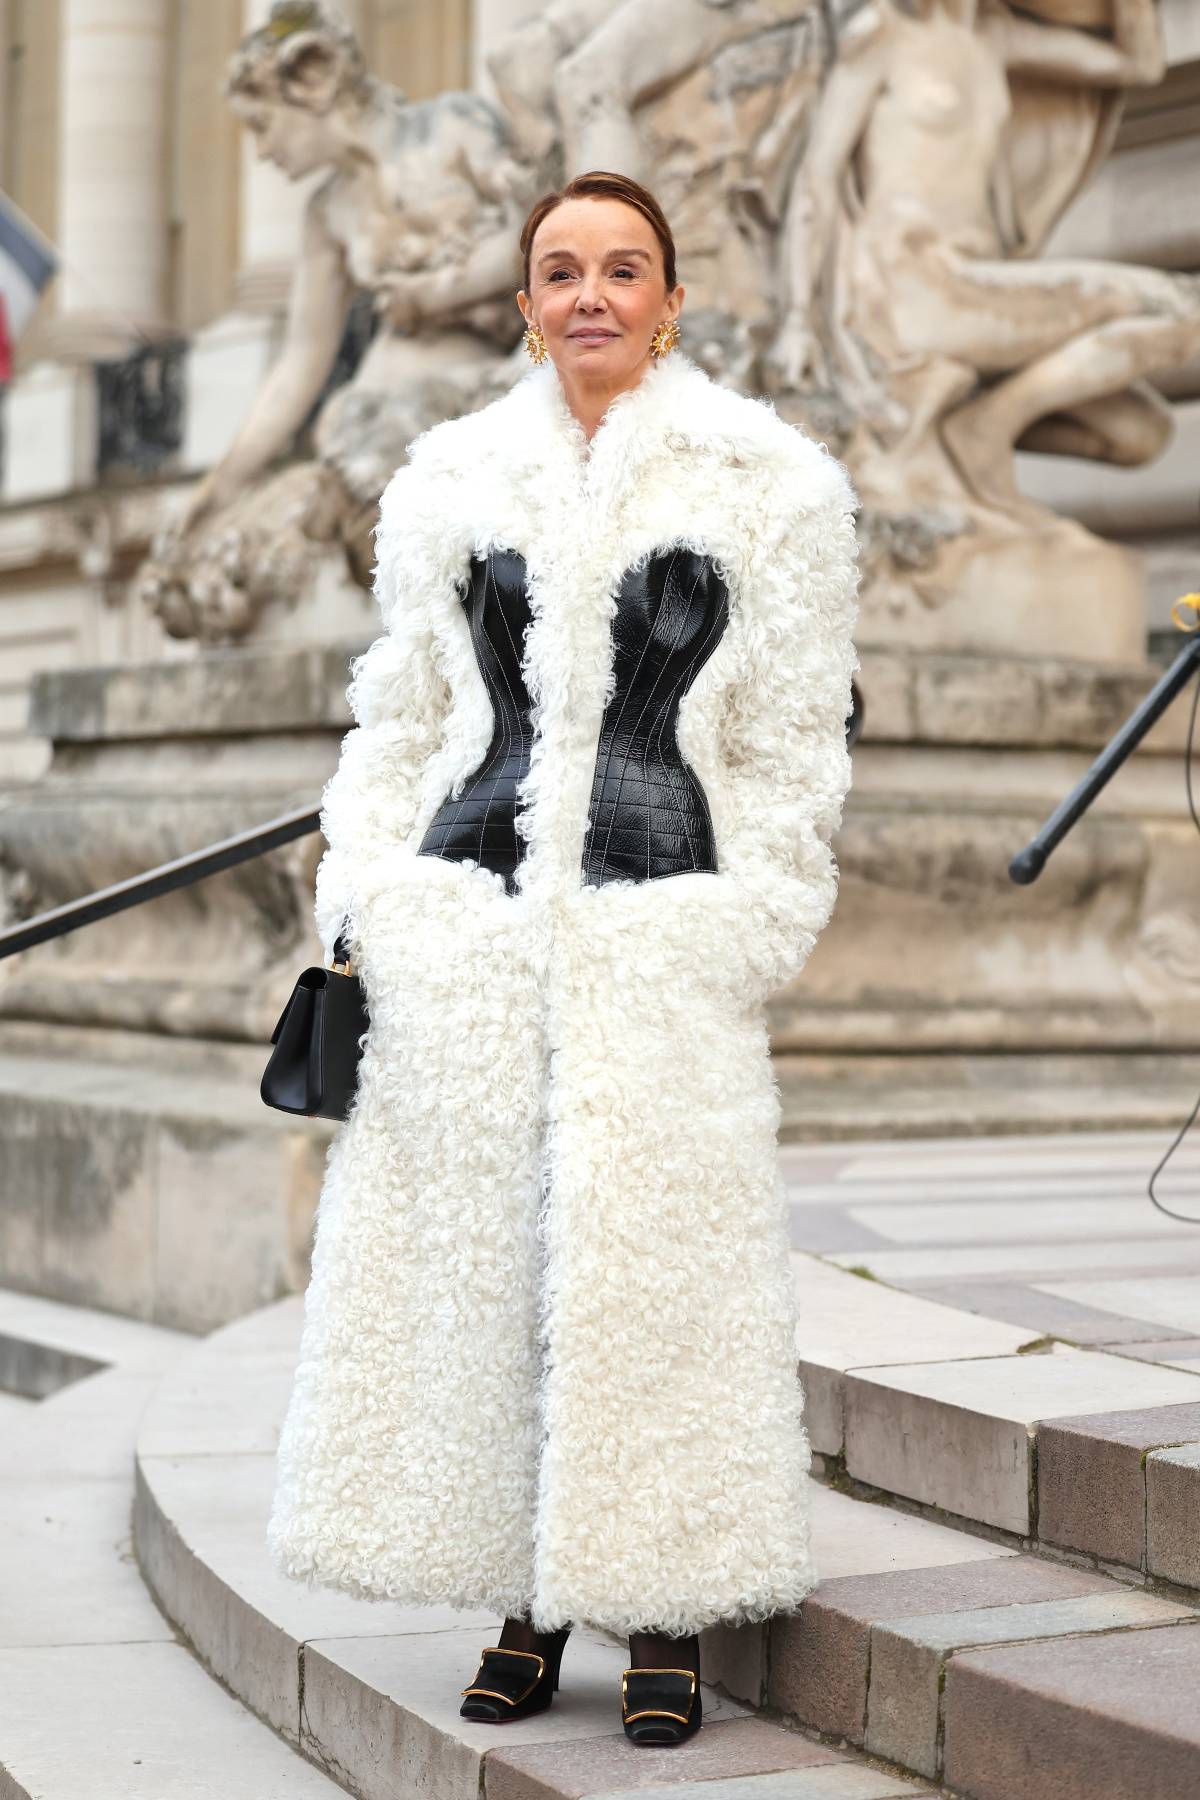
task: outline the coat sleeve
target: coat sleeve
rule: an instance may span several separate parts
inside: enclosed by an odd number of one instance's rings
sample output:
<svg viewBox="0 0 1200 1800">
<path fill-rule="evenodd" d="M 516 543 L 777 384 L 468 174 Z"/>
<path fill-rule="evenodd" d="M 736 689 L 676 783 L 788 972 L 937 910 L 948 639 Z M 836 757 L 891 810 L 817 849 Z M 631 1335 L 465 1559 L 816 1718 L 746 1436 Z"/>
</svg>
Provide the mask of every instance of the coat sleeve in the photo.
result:
<svg viewBox="0 0 1200 1800">
<path fill-rule="evenodd" d="M 452 692 L 439 655 L 424 588 L 429 571 L 421 550 L 421 522 L 425 514 L 422 474 L 410 462 L 397 471 L 383 493 L 375 534 L 376 556 L 372 585 L 387 629 L 364 653 L 352 659 L 347 693 L 354 725 L 342 740 L 339 761 L 321 796 L 321 826 L 327 845 L 316 871 L 314 912 L 317 930 L 327 957 L 345 925 L 352 945 L 355 899 L 384 875 L 380 861 L 403 844 L 416 822 L 423 769 L 441 741 Z"/>
<path fill-rule="evenodd" d="M 724 866 L 749 900 L 755 953 L 767 992 L 797 977 L 832 912 L 839 874 L 831 843 L 852 778 L 845 731 L 852 706 L 851 678 L 860 666 L 854 641 L 859 575 L 854 493 L 845 470 L 824 448 L 805 440 L 802 458 L 759 515 L 745 562 L 740 604 L 735 613 L 735 673 L 724 695 L 718 733 L 727 802 Z"/>
</svg>

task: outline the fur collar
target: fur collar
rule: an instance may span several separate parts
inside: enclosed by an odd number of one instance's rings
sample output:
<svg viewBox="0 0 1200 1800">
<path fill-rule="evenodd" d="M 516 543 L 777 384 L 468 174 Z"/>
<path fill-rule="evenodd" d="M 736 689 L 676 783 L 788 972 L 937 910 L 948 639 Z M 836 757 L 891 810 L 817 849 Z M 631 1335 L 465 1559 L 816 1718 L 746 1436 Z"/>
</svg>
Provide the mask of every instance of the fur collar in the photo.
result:
<svg viewBox="0 0 1200 1800">
<path fill-rule="evenodd" d="M 772 403 L 724 387 L 677 349 L 649 367 L 638 384 L 614 397 L 588 445 L 552 362 L 531 366 L 505 394 L 470 413 L 433 424 L 408 444 L 409 458 L 384 489 L 376 538 L 379 557 L 406 571 L 404 582 L 389 579 L 376 584 L 385 628 L 394 628 L 398 594 L 424 582 L 449 608 L 465 563 L 500 543 L 525 556 L 533 585 L 574 583 L 604 606 L 626 569 L 655 550 L 677 545 L 707 552 L 733 581 L 760 551 L 793 535 L 806 520 L 819 535 L 857 504 L 847 471 L 826 447 L 778 416 Z"/>
<path fill-rule="evenodd" d="M 652 364 L 636 386 L 615 396 L 588 445 L 582 426 L 571 412 L 556 368 L 549 359 L 528 369 L 507 393 L 472 413 L 432 426 L 409 445 L 410 459 L 431 474 L 441 472 L 461 480 L 465 466 L 480 467 L 481 460 L 499 460 L 513 482 L 535 482 L 549 475 L 597 492 L 629 482 L 647 462 L 680 458 L 686 466 L 716 462 L 767 481 L 776 478 L 787 483 L 800 510 L 831 505 L 853 510 L 856 500 L 846 470 L 821 443 L 779 417 L 771 401 L 742 394 L 716 381 L 678 348 Z"/>
</svg>

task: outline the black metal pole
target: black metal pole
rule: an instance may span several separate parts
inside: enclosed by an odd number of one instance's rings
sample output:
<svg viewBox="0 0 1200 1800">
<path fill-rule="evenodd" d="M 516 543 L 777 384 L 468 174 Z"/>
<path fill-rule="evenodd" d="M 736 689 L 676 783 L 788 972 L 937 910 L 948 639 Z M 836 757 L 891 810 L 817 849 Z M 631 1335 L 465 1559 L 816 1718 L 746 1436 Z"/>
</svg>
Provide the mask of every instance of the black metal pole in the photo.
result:
<svg viewBox="0 0 1200 1800">
<path fill-rule="evenodd" d="M 320 807 L 295 811 L 113 885 L 43 913 L 0 932 L 0 960 L 89 923 L 180 888 L 320 830 Z"/>
<path fill-rule="evenodd" d="M 1027 846 L 1012 859 L 1009 866 L 1010 879 L 1023 886 L 1033 882 L 1041 873 L 1050 854 L 1141 741 L 1166 708 L 1193 676 L 1200 674 L 1200 634 L 1187 645 L 1087 771 L 1075 789 L 1070 792 Z"/>
</svg>

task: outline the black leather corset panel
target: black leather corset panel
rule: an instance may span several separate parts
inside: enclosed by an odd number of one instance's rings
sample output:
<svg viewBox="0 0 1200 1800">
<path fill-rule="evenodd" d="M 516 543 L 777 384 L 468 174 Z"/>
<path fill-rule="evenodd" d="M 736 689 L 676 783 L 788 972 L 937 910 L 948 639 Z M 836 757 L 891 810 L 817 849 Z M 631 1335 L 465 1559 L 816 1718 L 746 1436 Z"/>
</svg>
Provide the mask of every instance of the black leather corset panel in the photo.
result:
<svg viewBox="0 0 1200 1800">
<path fill-rule="evenodd" d="M 679 705 L 702 666 L 718 645 L 728 618 L 728 590 L 706 554 L 673 549 L 652 555 L 643 568 L 627 570 L 619 591 L 613 627 L 615 690 L 602 719 L 583 857 L 584 884 L 600 885 L 616 879 L 649 880 L 691 871 L 717 871 L 711 814 L 701 785 L 682 757 L 674 735 Z"/>
<path fill-rule="evenodd" d="M 472 557 L 468 588 L 463 598 L 475 654 L 492 702 L 494 725 L 491 741 L 480 766 L 468 776 L 458 798 L 444 800 L 423 838 L 418 853 L 459 861 L 470 859 L 503 875 L 510 893 L 524 844 L 515 830 L 517 786 L 528 769 L 532 742 L 531 703 L 520 667 L 524 634 L 531 618 L 527 592 L 525 559 L 515 551 L 491 550 L 486 558 Z"/>
<path fill-rule="evenodd" d="M 653 554 L 642 568 L 626 571 L 617 594 L 611 641 L 615 687 L 601 720 L 582 861 L 582 883 L 597 886 L 618 879 L 641 881 L 717 867 L 711 817 L 703 788 L 680 754 L 674 733 L 680 701 L 720 640 L 728 618 L 728 591 L 708 556 L 679 549 Z M 530 621 L 525 560 L 518 552 L 495 550 L 473 559 L 464 603 L 477 660 L 494 708 L 492 740 L 478 768 L 468 776 L 457 799 L 446 798 L 422 839 L 419 853 L 475 862 L 501 873 L 510 893 L 525 845 L 515 825 L 518 785 L 528 770 L 533 736 L 530 699 L 521 670 L 523 638 Z"/>
</svg>

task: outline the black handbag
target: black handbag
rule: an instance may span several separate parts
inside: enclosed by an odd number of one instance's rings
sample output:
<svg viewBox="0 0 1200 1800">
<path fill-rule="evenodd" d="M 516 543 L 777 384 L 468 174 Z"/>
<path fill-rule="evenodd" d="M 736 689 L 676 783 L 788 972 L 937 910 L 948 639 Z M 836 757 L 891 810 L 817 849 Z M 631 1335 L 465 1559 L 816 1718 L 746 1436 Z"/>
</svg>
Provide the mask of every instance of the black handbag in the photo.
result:
<svg viewBox="0 0 1200 1800">
<path fill-rule="evenodd" d="M 273 1049 L 259 1087 L 264 1103 L 285 1112 L 343 1120 L 348 1116 L 356 1093 L 363 1038 L 370 1025 L 363 986 L 352 970 L 342 935 L 337 938 L 331 968 L 309 967 L 301 973 L 272 1033 Z"/>
</svg>

